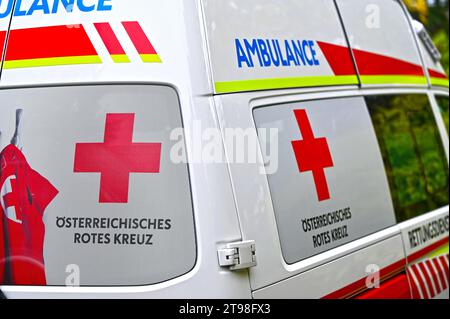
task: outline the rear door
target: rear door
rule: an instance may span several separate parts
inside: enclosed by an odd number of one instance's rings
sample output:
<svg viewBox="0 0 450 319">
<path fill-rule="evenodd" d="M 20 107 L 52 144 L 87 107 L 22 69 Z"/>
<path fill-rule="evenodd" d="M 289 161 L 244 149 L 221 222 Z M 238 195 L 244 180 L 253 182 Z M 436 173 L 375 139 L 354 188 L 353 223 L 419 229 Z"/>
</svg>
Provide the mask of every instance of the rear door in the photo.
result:
<svg viewBox="0 0 450 319">
<path fill-rule="evenodd" d="M 444 125 L 436 125 L 435 114 L 425 91 L 403 90 L 396 94 L 372 91 L 359 92 L 325 93 L 279 96 L 270 93 L 221 96 L 217 98 L 225 132 L 232 128 L 252 127 L 256 130 L 261 149 L 259 160 L 253 164 L 232 163 L 231 170 L 244 236 L 248 240 L 256 240 L 258 265 L 250 271 L 254 298 L 431 298 L 448 296 L 448 162 L 440 130 Z"/>
<path fill-rule="evenodd" d="M 367 278 L 374 284 L 382 283 L 387 285 L 386 295 L 391 294 L 392 280 L 397 284 L 396 296 L 410 297 L 402 238 L 396 222 L 383 162 L 364 98 L 350 93 L 345 96 L 325 92 L 325 86 L 330 92 L 338 86 L 355 86 L 359 84 L 344 31 L 334 1 L 324 0 L 274 2 L 270 1 L 245 1 L 238 4 L 234 1 L 203 1 L 215 92 L 233 94 L 217 95 L 215 99 L 223 132 L 240 221 L 244 240 L 256 240 L 258 266 L 250 269 L 250 280 L 254 298 L 341 298 L 357 296 L 368 289 Z M 267 91 L 273 89 L 298 88 L 313 87 L 321 93 L 307 94 L 311 90 Z"/>
</svg>

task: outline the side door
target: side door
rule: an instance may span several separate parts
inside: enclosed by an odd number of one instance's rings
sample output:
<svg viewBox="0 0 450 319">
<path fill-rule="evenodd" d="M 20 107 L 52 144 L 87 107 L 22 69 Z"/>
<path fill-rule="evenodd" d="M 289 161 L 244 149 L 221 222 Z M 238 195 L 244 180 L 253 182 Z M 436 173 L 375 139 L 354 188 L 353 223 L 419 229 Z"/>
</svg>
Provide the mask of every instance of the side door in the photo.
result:
<svg viewBox="0 0 450 319">
<path fill-rule="evenodd" d="M 0 80 L 3 67 L 4 54 L 7 37 L 8 30 L 10 25 L 11 17 L 13 10 L 13 6 L 14 2 L 13 0 L 10 0 L 6 1 L 1 1 L 0 4 Z"/>
<path fill-rule="evenodd" d="M 258 265 L 250 270 L 251 287 L 255 298 L 340 298 L 357 296 L 371 285 L 365 282 L 370 274 L 374 284 L 387 283 L 388 289 L 393 286 L 390 281 L 398 282 L 397 296 L 411 297 L 406 274 L 406 263 L 400 230 L 397 226 L 382 158 L 364 98 L 356 94 L 359 82 L 348 43 L 335 2 L 327 0 L 286 1 L 282 3 L 266 0 L 237 2 L 228 0 L 212 1 L 204 0 L 203 5 L 218 115 L 225 141 L 228 160 L 244 240 L 255 240 Z M 344 86 L 348 93 L 325 93 Z M 269 91 L 269 90 L 292 88 L 288 91 Z M 426 84 L 424 73 L 419 82 Z"/>
<path fill-rule="evenodd" d="M 248 138 L 256 138 L 261 146 L 255 163 L 231 163 L 230 168 L 244 240 L 256 240 L 258 265 L 249 271 L 254 298 L 347 298 L 354 297 L 377 298 L 411 298 L 402 238 L 396 220 L 383 161 L 369 111 L 363 96 L 349 92 L 340 96 L 330 93 L 278 96 L 273 93 L 252 93 L 216 97 L 224 132 L 230 129 L 249 128 L 256 133 L 253 137 L 249 130 Z M 371 287 L 381 287 L 375 291 L 370 291 Z M 228 148 L 228 154 L 232 154 L 232 149 Z"/>
</svg>

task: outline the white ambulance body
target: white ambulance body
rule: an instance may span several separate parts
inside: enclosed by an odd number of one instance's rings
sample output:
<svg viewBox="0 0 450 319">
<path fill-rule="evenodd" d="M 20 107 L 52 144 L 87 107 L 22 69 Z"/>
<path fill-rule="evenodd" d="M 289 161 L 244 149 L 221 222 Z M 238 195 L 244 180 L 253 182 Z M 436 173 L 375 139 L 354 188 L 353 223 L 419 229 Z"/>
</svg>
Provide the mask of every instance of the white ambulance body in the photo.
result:
<svg viewBox="0 0 450 319">
<path fill-rule="evenodd" d="M 395 0 L 189 0 L 158 1 L 154 0 L 0 0 L 0 109 L 0 288 L 7 298 L 427 298 L 449 298 L 449 199 L 448 79 L 436 53 L 400 2 Z M 254 153 L 243 155 L 235 148 L 241 132 L 249 140 L 256 140 Z M 204 147 L 215 137 L 222 141 L 213 148 Z"/>
</svg>

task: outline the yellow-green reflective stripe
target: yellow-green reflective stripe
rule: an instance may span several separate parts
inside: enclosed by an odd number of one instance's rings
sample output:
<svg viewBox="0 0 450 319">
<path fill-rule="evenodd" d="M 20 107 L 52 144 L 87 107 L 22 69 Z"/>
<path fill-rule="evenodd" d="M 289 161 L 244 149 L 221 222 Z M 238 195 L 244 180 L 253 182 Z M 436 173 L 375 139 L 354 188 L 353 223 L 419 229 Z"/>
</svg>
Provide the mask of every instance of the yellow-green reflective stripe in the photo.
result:
<svg viewBox="0 0 450 319">
<path fill-rule="evenodd" d="M 111 55 L 111 57 L 115 63 L 129 63 L 131 62 L 127 55 L 123 54 L 119 55 Z"/>
<path fill-rule="evenodd" d="M 449 79 L 432 78 L 431 79 L 431 84 L 436 86 L 440 86 L 449 87 Z"/>
<path fill-rule="evenodd" d="M 383 76 L 371 76 L 361 75 L 360 77 L 362 84 L 406 84 L 423 85 L 427 85 L 428 83 L 426 77 L 420 76 L 393 76 L 389 75 Z"/>
<path fill-rule="evenodd" d="M 94 64 L 103 63 L 99 56 L 78 56 L 76 57 L 66 57 L 48 58 L 34 59 L 24 60 L 20 60 L 4 61 L 4 69 L 29 68 L 35 67 L 58 66 L 69 65 L 90 64 Z"/>
<path fill-rule="evenodd" d="M 264 90 L 302 87 L 325 86 L 338 85 L 357 85 L 359 82 L 356 76 L 316 76 L 312 77 L 283 78 L 277 79 L 267 79 L 249 80 L 225 82 L 215 82 L 215 89 L 217 93 L 225 93 Z"/>
<path fill-rule="evenodd" d="M 449 253 L 449 244 L 447 244 L 445 245 L 433 252 L 427 257 L 429 258 L 433 258 L 438 256 L 445 255 Z"/>
<path fill-rule="evenodd" d="M 146 63 L 162 63 L 162 61 L 159 56 L 160 55 L 154 54 L 141 54 L 140 56 L 143 62 Z"/>
</svg>

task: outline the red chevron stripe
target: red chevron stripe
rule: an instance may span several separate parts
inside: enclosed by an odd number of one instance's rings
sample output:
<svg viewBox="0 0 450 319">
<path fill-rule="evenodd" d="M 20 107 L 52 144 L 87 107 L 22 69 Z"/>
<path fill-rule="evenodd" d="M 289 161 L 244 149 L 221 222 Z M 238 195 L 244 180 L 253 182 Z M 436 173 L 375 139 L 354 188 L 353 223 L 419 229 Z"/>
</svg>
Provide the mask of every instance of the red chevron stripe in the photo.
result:
<svg viewBox="0 0 450 319">
<path fill-rule="evenodd" d="M 427 268 L 424 263 L 418 263 L 417 265 L 421 271 L 425 280 L 427 286 L 430 293 L 430 298 L 432 298 L 436 296 L 436 293 L 434 288 L 433 287 L 432 280 L 428 271 L 427 272 Z"/>
<path fill-rule="evenodd" d="M 36 28 L 11 30 L 9 40 L 6 56 L 6 61 L 23 60 L 27 60 L 45 58 L 68 57 L 87 56 L 96 56 L 98 55 L 91 41 L 82 25 L 72 26 L 61 25 L 63 26 L 56 26 Z"/>
<path fill-rule="evenodd" d="M 94 23 L 94 25 L 101 38 L 105 45 L 108 51 L 111 55 L 122 55 L 126 54 L 125 51 L 122 46 L 112 28 L 109 23 Z"/>
<path fill-rule="evenodd" d="M 414 299 L 420 299 L 419 289 L 422 293 L 424 299 L 428 299 L 433 298 L 448 288 L 448 271 L 444 271 L 443 267 L 441 264 L 443 260 L 445 263 L 445 256 L 440 256 L 432 259 L 428 259 L 410 266 L 408 273 L 411 283 L 411 287 Z M 418 288 L 412 274 L 414 274 L 420 286 Z"/>
<path fill-rule="evenodd" d="M 443 256 L 440 257 L 440 262 L 444 268 L 445 272 L 444 270 L 444 273 L 446 277 L 448 283 L 449 281 L 449 271 L 448 258 L 448 254 L 447 257 Z"/>
<path fill-rule="evenodd" d="M 417 286 L 418 284 L 415 279 L 414 281 L 414 275 L 411 270 L 412 269 L 408 269 L 407 272 L 411 288 L 412 298 L 415 299 L 420 299 L 422 298 L 420 294 L 419 287 Z M 418 282 L 418 280 L 420 279 L 416 278 Z"/>
<path fill-rule="evenodd" d="M 434 284 L 434 285 L 436 289 L 436 293 L 439 294 L 442 292 L 440 283 L 439 282 L 438 275 L 437 271 L 435 271 L 431 261 L 432 260 L 428 259 L 425 262 L 425 264 L 431 274 Z"/>
<path fill-rule="evenodd" d="M 409 267 L 417 279 L 419 284 L 420 290 L 422 293 L 424 299 L 428 299 L 430 298 L 428 294 L 427 288 L 424 280 L 425 280 L 416 264 Z"/>
<path fill-rule="evenodd" d="M 445 290 L 448 288 L 447 281 L 445 277 L 444 270 L 440 264 L 439 260 L 438 258 L 434 258 L 432 261 L 436 268 L 437 269 L 441 284 L 442 284 L 442 288 Z"/>
<path fill-rule="evenodd" d="M 122 22 L 123 25 L 130 38 L 137 50 L 139 54 L 157 54 L 157 53 L 144 31 L 140 25 L 138 21 L 132 21 L 130 22 Z"/>
</svg>

